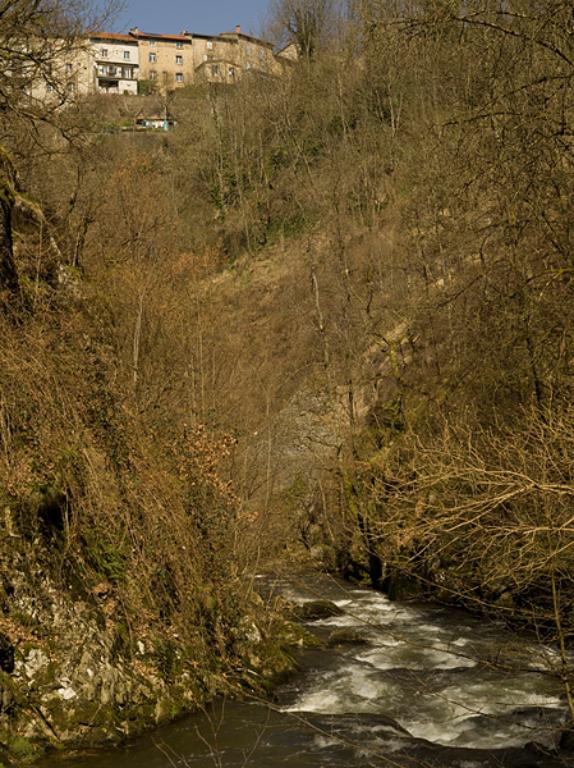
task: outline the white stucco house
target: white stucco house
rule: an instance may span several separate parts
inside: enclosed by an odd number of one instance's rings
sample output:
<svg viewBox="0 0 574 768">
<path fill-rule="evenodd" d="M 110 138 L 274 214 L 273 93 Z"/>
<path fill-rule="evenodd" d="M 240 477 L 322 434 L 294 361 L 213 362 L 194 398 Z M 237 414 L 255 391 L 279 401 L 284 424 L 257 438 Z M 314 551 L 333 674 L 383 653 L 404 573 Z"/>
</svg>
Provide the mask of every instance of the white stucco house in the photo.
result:
<svg viewBox="0 0 574 768">
<path fill-rule="evenodd" d="M 129 35 L 113 33 L 93 33 L 90 37 L 91 48 L 94 64 L 95 92 L 136 95 L 138 90 L 139 68 L 139 50 L 138 41 Z"/>
</svg>

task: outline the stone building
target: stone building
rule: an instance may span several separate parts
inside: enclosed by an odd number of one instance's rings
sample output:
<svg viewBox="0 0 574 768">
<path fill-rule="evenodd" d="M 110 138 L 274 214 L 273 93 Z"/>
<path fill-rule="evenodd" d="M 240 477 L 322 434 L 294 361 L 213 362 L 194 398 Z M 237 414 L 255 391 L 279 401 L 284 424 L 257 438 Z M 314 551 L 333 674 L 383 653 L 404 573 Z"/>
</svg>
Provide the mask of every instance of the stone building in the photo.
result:
<svg viewBox="0 0 574 768">
<path fill-rule="evenodd" d="M 41 41 L 42 58 L 49 60 L 50 64 L 33 70 L 31 77 L 27 78 L 24 91 L 32 100 L 47 104 L 63 105 L 74 100 L 79 96 L 85 96 L 91 94 L 94 88 L 94 63 L 91 44 L 84 39 L 65 40 L 61 38 Z M 31 51 L 32 59 L 36 55 L 35 51 Z"/>
<path fill-rule="evenodd" d="M 187 33 L 192 40 L 195 80 L 199 82 L 234 83 L 239 78 L 238 64 L 236 60 L 234 49 L 230 42 L 213 36 L 191 33 Z"/>
<path fill-rule="evenodd" d="M 250 72 L 255 72 L 269 75 L 278 74 L 277 65 L 273 51 L 273 45 L 261 39 L 245 34 L 241 32 L 241 28 L 238 24 L 233 32 L 220 33 L 219 40 L 231 45 L 235 52 L 235 60 L 242 73 Z"/>
<path fill-rule="evenodd" d="M 104 32 L 95 32 L 73 45 L 54 45 L 55 54 L 50 76 L 38 80 L 32 90 L 33 97 L 42 100 L 58 101 L 62 104 L 76 97 L 97 93 L 129 95 L 156 90 L 167 92 L 198 82 L 232 85 L 248 74 L 278 77 L 286 74 L 296 59 L 296 49 L 292 46 L 276 54 L 271 43 L 243 33 L 238 25 L 234 31 L 214 36 L 185 32 L 174 34 L 146 33 L 135 27 L 127 34 Z"/>
<path fill-rule="evenodd" d="M 104 93 L 127 94 L 135 95 L 138 91 L 139 69 L 139 43 L 130 35 L 111 33 L 94 33 L 90 36 L 91 50 L 95 65 L 95 77 L 94 88 L 95 92 Z"/>
<path fill-rule="evenodd" d="M 183 87 L 192 83 L 194 79 L 194 60 L 192 50 L 192 40 L 188 34 L 177 35 L 159 34 L 142 32 L 138 28 L 134 28 L 130 30 L 131 38 L 136 41 L 139 47 L 140 79 L 154 84 L 161 90 L 168 91 Z"/>
<path fill-rule="evenodd" d="M 236 82 L 244 75 L 249 72 L 276 75 L 281 74 L 281 68 L 274 56 L 272 44 L 257 38 L 243 34 L 238 25 L 233 32 L 221 33 L 218 37 L 190 33 L 186 33 L 191 37 L 193 44 L 194 67 L 197 80 L 210 82 L 231 84 Z"/>
</svg>

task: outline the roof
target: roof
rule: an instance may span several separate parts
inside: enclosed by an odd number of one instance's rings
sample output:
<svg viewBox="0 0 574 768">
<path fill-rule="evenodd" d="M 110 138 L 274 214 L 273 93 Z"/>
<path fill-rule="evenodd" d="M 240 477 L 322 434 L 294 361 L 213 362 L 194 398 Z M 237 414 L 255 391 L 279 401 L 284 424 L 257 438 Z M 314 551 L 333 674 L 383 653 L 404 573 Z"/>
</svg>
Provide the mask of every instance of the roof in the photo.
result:
<svg viewBox="0 0 574 768">
<path fill-rule="evenodd" d="M 238 39 L 242 38 L 241 39 L 261 45 L 271 49 L 273 48 L 273 44 L 256 37 L 242 33 L 235 32 L 226 32 L 220 33 L 219 37 L 222 38 L 233 37 Z"/>
<path fill-rule="evenodd" d="M 157 113 L 151 114 L 139 114 L 136 118 L 136 120 L 144 120 L 165 121 L 171 121 L 175 118 L 169 115 Z"/>
<path fill-rule="evenodd" d="M 199 33 L 191 32 L 188 33 L 188 36 L 191 38 L 207 39 L 210 40 L 217 39 L 217 37 L 212 35 Z"/>
<path fill-rule="evenodd" d="M 273 44 L 256 37 L 239 32 L 224 32 L 217 36 L 188 32 L 184 34 L 169 34 L 140 31 L 138 28 L 132 28 L 128 34 L 105 32 L 98 32 L 90 33 L 90 39 L 115 41 L 127 43 L 135 43 L 139 39 L 164 41 L 169 42 L 182 42 L 191 44 L 193 38 L 206 39 L 216 41 L 238 42 L 241 39 L 271 49 L 273 48 Z"/>
<path fill-rule="evenodd" d="M 191 39 L 188 35 L 176 34 L 150 33 L 134 29 L 129 31 L 132 38 L 138 38 L 170 41 L 191 43 Z"/>
<path fill-rule="evenodd" d="M 114 33 L 104 32 L 94 32 L 89 34 L 90 39 L 93 39 L 109 41 L 116 41 L 128 43 L 132 43 L 133 44 L 137 42 L 131 35 L 127 34 Z"/>
</svg>

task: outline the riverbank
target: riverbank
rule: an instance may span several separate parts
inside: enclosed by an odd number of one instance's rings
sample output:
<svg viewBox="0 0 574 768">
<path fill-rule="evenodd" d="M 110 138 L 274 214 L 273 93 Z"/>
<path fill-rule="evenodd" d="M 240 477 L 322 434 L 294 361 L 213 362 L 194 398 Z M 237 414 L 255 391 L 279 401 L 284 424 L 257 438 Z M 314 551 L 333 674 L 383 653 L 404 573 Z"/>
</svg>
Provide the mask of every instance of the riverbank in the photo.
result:
<svg viewBox="0 0 574 768">
<path fill-rule="evenodd" d="M 73 761 L 48 760 L 41 763 L 41 768 L 71 765 L 75 768 L 166 768 L 175 762 L 200 768 L 213 764 L 224 768 L 285 766 L 289 768 L 363 768 L 382 765 L 492 768 L 496 766 L 552 768 L 569 764 L 570 757 L 556 748 L 565 707 L 558 680 L 552 674 L 553 652 L 509 633 L 500 623 L 471 616 L 465 611 L 413 603 L 392 603 L 384 595 L 320 574 L 260 579 L 262 592 L 281 596 L 299 609 L 306 630 L 313 632 L 321 645 L 298 650 L 299 671 L 274 690 L 272 696 L 219 701 L 197 714 L 160 729 L 117 750 L 74 756 Z M 319 599 L 324 607 L 321 617 L 318 613 Z"/>
<path fill-rule="evenodd" d="M 217 696 L 238 696 L 243 690 L 262 696 L 295 667 L 287 646 L 298 641 L 299 635 L 270 604 L 265 605 L 252 588 L 229 585 L 242 600 L 236 623 L 227 627 L 223 646 L 214 635 L 198 633 L 182 636 L 175 625 L 130 615 L 121 602 L 119 589 L 107 580 L 95 584 L 90 590 L 68 571 L 64 587 L 51 570 L 54 551 L 37 539 L 30 541 L 14 532 L 0 542 L 3 566 L 0 629 L 0 764 L 17 767 L 35 761 L 47 752 L 63 752 L 119 744 L 207 705 Z M 216 616 L 221 607 L 215 603 L 202 607 Z"/>
</svg>

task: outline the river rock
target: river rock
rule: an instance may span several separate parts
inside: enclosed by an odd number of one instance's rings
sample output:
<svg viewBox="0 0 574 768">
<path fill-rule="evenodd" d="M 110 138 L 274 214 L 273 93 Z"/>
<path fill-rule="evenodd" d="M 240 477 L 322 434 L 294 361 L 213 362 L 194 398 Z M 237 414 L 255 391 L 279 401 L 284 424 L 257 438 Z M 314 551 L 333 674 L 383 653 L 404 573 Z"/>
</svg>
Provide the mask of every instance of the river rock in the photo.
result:
<svg viewBox="0 0 574 768">
<path fill-rule="evenodd" d="M 347 645 L 363 645 L 368 644 L 368 640 L 363 636 L 360 630 L 353 628 L 338 628 L 330 633 L 327 641 L 329 646 L 333 647 Z"/>
<path fill-rule="evenodd" d="M 547 757 L 551 754 L 555 754 L 556 750 L 553 748 L 549 748 L 543 744 L 535 741 L 531 741 L 526 744 L 524 748 L 528 751 L 542 757 Z"/>
<path fill-rule="evenodd" d="M 333 602 L 325 600 L 313 600 L 297 606 L 293 609 L 293 617 L 302 621 L 313 621 L 342 615 L 343 611 Z"/>
<path fill-rule="evenodd" d="M 424 593 L 424 586 L 421 580 L 410 574 L 393 569 L 389 575 L 387 581 L 387 594 L 390 600 L 397 601 L 421 597 Z"/>
</svg>

